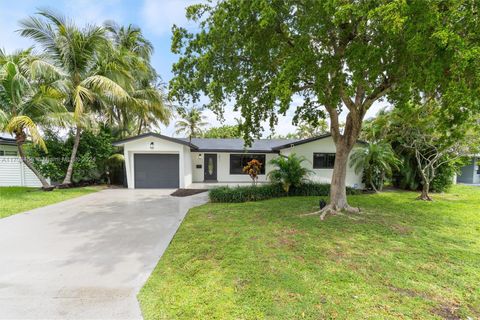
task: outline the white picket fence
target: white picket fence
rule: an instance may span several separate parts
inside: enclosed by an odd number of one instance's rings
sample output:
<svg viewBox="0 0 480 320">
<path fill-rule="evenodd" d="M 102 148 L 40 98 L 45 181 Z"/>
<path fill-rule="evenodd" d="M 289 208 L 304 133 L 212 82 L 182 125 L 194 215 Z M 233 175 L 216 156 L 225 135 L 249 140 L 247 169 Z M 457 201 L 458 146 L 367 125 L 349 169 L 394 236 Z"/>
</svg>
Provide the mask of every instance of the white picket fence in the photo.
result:
<svg viewBox="0 0 480 320">
<path fill-rule="evenodd" d="M 0 186 L 16 186 L 37 187 L 41 187 L 41 183 L 31 170 L 26 167 L 21 160 L 21 159 L 15 156 L 0 156 Z"/>
</svg>

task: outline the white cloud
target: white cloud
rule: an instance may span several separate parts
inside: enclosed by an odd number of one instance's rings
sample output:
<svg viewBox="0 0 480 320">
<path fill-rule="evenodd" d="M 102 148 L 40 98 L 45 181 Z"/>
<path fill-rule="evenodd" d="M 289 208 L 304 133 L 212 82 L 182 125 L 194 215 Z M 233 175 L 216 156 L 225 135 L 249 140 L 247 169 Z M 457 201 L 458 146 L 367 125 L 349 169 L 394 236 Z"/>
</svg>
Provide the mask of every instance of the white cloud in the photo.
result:
<svg viewBox="0 0 480 320">
<path fill-rule="evenodd" d="M 68 18 L 72 18 L 77 25 L 81 26 L 87 23 L 101 24 L 107 20 L 113 20 L 118 22 L 122 22 L 124 18 L 123 7 L 122 1 L 118 0 L 104 0 L 100 1 L 96 0 L 78 0 L 76 1 L 70 1 L 65 3 L 65 8 L 61 12 L 69 14 Z M 81 12 L 81 14 L 75 15 L 71 15 L 72 12 Z"/>
<path fill-rule="evenodd" d="M 170 33 L 173 24 L 184 27 L 193 26 L 193 24 L 186 19 L 185 15 L 186 11 L 184 10 L 189 6 L 200 2 L 197 0 L 165 0 L 161 1 L 155 0 L 145 0 L 142 8 L 141 9 L 141 14 L 149 31 L 159 36 L 162 36 Z"/>
</svg>

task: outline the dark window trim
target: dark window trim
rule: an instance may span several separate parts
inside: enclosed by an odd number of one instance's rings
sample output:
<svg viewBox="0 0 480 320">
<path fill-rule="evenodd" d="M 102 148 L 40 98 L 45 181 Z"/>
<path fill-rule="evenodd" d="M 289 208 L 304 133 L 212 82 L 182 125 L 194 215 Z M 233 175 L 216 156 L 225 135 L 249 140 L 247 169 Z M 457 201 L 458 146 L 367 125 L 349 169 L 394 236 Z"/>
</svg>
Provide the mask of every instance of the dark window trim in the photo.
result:
<svg viewBox="0 0 480 320">
<path fill-rule="evenodd" d="M 313 169 L 332 169 L 334 168 L 335 158 L 336 153 L 332 153 L 318 152 L 314 152 L 313 155 L 313 159 L 312 163 Z M 321 155 L 332 156 L 334 157 L 333 164 L 330 166 L 323 166 L 325 167 L 316 166 L 315 161 L 316 155 Z"/>
<path fill-rule="evenodd" d="M 263 155 L 264 160 L 260 162 L 262 162 L 262 166 L 261 171 L 263 172 L 258 175 L 265 175 L 266 158 L 266 154 L 252 153 L 241 154 L 239 153 L 230 153 L 229 156 L 229 174 L 232 175 L 245 175 L 248 173 L 240 172 L 232 172 L 232 156 L 237 156 L 253 158 L 258 157 L 262 157 Z"/>
</svg>

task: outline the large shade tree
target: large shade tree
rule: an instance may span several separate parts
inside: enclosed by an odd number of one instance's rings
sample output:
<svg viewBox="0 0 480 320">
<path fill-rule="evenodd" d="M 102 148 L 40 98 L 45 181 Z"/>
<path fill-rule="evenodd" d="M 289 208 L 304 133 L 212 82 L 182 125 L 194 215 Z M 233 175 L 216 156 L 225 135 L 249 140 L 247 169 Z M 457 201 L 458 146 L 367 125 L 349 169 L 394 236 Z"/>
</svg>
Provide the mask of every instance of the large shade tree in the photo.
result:
<svg viewBox="0 0 480 320">
<path fill-rule="evenodd" d="M 202 93 L 209 97 L 208 107 L 221 114 L 226 101 L 233 101 L 244 118 L 243 130 L 247 143 L 262 131 L 264 120 L 275 126 L 278 114 L 284 114 L 293 104 L 293 98 L 300 95 L 304 102 L 296 107 L 296 120 L 302 119 L 310 121 L 328 116 L 336 153 L 329 204 L 323 211 L 333 213 L 339 210 L 358 211 L 348 205 L 346 194 L 346 173 L 348 157 L 360 134 L 363 118 L 371 106 L 380 99 L 402 100 L 415 94 L 418 89 L 461 97 L 475 89 L 477 56 L 478 4 L 473 1 L 451 1 L 447 3 L 433 1 L 373 0 L 365 1 L 231 0 L 192 6 L 187 9 L 187 16 L 200 24 L 198 32 L 192 33 L 183 28 L 175 27 L 172 50 L 181 56 L 173 68 L 174 76 L 170 83 L 172 97 L 182 101 L 199 101 Z M 460 99 L 443 99 L 452 109 L 458 108 Z M 345 130 L 340 130 L 340 114 L 346 112 Z"/>
<path fill-rule="evenodd" d="M 63 183 L 67 184 L 71 183 L 71 178 L 82 131 L 88 122 L 84 119 L 88 119 L 93 107 L 99 104 L 113 104 L 128 100 L 130 96 L 117 81 L 128 75 L 125 64 L 118 63 L 119 59 L 112 59 L 109 50 L 110 46 L 103 27 L 88 25 L 84 27 L 79 27 L 74 23 L 61 15 L 49 10 L 40 10 L 38 14 L 20 21 L 20 34 L 34 40 L 57 68 L 61 69 L 61 87 L 66 97 L 65 102 L 67 109 L 73 113 L 75 122 L 75 138 L 67 171 Z"/>
</svg>

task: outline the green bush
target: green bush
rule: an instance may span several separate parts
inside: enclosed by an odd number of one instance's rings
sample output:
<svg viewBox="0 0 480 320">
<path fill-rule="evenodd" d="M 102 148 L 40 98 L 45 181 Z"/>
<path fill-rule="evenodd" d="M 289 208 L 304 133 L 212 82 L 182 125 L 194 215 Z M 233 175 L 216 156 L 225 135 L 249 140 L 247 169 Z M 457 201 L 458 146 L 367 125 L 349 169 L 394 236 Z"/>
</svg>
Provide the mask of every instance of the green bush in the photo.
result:
<svg viewBox="0 0 480 320">
<path fill-rule="evenodd" d="M 224 203 L 235 203 L 251 201 L 257 201 L 287 196 L 281 184 L 261 184 L 263 185 L 251 186 L 231 187 L 225 186 L 212 189 L 209 192 L 209 198 L 211 202 Z M 328 196 L 330 191 L 330 185 L 310 182 L 311 183 L 303 183 L 295 187 L 291 187 L 288 196 L 324 196 Z M 361 191 L 347 187 L 347 194 L 357 194 Z"/>
<path fill-rule="evenodd" d="M 74 162 L 72 182 L 93 181 L 105 182 L 106 178 L 106 172 L 109 159 L 113 153 L 115 149 L 112 144 L 113 138 L 108 128 L 100 127 L 97 132 L 87 131 L 82 133 L 75 163 Z M 37 147 L 30 146 L 27 152 L 40 172 L 54 182 L 58 182 L 62 181 L 66 173 L 74 140 L 74 136 L 73 132 L 69 132 L 65 140 L 55 132 L 51 131 L 47 131 L 44 135 L 45 142 L 48 149 L 48 153 Z"/>
</svg>

